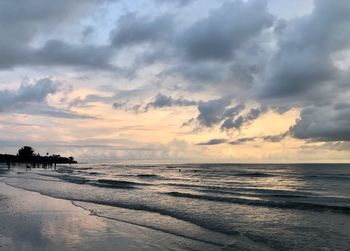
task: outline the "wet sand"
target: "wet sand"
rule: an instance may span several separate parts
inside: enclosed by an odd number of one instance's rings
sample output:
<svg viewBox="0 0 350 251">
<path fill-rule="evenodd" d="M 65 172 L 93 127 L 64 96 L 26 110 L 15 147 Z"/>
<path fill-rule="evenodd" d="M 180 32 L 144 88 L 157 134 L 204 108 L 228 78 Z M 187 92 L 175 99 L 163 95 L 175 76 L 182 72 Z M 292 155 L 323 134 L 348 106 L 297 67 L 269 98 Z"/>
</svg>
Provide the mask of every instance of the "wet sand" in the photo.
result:
<svg viewBox="0 0 350 251">
<path fill-rule="evenodd" d="M 200 250 L 219 250 L 219 248 L 214 246 L 194 242 L 185 238 L 181 238 L 150 229 L 129 224 L 97 217 L 89 212 L 73 205 L 71 201 L 58 199 L 42 195 L 38 193 L 24 190 L 12 187 L 0 182 L 0 250 L 53 250 L 141 250 L 185 250 L 189 249 Z"/>
</svg>

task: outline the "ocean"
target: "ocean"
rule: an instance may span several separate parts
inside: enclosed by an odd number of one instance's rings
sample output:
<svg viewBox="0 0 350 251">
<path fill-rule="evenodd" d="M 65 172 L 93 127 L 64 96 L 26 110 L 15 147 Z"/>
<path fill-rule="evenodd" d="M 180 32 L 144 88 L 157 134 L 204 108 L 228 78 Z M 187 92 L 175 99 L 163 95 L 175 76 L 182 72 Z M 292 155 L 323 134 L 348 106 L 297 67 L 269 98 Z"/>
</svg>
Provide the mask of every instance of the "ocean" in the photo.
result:
<svg viewBox="0 0 350 251">
<path fill-rule="evenodd" d="M 91 214 L 111 220 L 121 221 L 159 231 L 205 244 L 220 250 L 350 250 L 350 164 L 182 164 L 136 165 L 107 164 L 58 165 L 57 170 L 39 169 L 26 170 L 25 168 L 15 167 L 8 171 L 3 167 L 0 180 L 8 185 L 36 192 L 57 198 L 71 200 L 74 205 L 89 210 Z"/>
</svg>

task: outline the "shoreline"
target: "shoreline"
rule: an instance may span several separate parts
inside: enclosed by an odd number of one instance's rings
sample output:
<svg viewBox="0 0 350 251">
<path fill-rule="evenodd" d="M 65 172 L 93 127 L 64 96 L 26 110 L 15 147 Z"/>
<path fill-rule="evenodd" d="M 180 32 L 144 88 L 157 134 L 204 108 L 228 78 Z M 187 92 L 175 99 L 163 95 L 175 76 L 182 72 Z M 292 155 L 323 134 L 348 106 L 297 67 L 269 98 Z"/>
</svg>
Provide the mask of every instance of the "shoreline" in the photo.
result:
<svg viewBox="0 0 350 251">
<path fill-rule="evenodd" d="M 189 248 L 200 251 L 203 247 L 207 250 L 221 250 L 221 248 L 207 243 L 202 243 L 170 234 L 140 226 L 135 225 L 121 221 L 100 217 L 79 206 L 75 205 L 73 201 L 55 198 L 35 192 L 7 185 L 4 181 L 0 181 L 0 250 L 70 250 L 95 250 L 99 249 L 108 250 L 182 250 Z"/>
<path fill-rule="evenodd" d="M 15 168 L 10 170 L 0 169 L 0 181 L 10 186 L 0 185 L 0 196 L 11 198 L 0 203 L 0 212 L 6 212 L 0 222 L 0 239 L 0 245 L 10 247 L 12 242 L 12 248 L 0 248 L 0 250 L 13 250 L 13 243 L 28 243 L 29 248 L 15 248 L 19 250 L 95 250 L 102 247 L 106 250 L 265 250 L 336 249 L 343 250 L 349 246 L 349 218 L 347 213 L 329 209 L 335 206 L 348 210 L 350 206 L 348 197 L 350 169 L 346 166 L 337 165 L 330 169 L 325 166 L 300 167 L 288 166 L 214 166 L 200 169 L 196 166 L 180 167 L 183 171 L 165 166 L 144 167 L 79 165 L 75 167 L 63 166 L 56 170 Z M 100 179 L 116 186 L 99 186 Z M 18 225 L 25 222 L 24 227 L 12 227 L 8 225 Z M 33 246 L 38 241 L 44 248 Z M 45 223 L 41 226 L 42 217 Z"/>
</svg>

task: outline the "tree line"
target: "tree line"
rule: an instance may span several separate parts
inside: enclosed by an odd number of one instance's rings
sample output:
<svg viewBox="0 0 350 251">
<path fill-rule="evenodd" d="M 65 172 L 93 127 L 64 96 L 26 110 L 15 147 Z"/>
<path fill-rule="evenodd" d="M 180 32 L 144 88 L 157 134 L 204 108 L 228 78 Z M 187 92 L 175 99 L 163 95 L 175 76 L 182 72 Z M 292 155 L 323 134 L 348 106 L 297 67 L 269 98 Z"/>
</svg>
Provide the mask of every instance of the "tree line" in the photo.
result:
<svg viewBox="0 0 350 251">
<path fill-rule="evenodd" d="M 21 164 L 26 164 L 27 167 L 33 168 L 42 166 L 43 168 L 52 167 L 52 166 L 56 167 L 56 164 L 77 164 L 73 157 L 63 157 L 57 154 L 50 155 L 47 152 L 46 156 L 42 156 L 38 153 L 35 153 L 35 151 L 32 147 L 28 146 L 24 146 L 19 149 L 17 155 L 5 154 L 0 154 L 0 163 L 6 163 L 9 169 L 12 165 Z"/>
</svg>

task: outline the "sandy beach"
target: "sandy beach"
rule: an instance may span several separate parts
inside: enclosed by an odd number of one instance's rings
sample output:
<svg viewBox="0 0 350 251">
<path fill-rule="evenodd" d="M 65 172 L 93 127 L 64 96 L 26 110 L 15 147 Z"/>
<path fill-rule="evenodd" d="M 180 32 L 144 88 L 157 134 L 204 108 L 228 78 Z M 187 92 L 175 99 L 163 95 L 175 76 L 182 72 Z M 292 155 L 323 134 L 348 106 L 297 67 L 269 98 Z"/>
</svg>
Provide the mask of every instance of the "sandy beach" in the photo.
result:
<svg viewBox="0 0 350 251">
<path fill-rule="evenodd" d="M 12 187 L 0 182 L 0 250 L 69 250 L 172 250 L 196 249 L 199 250 L 205 247 L 192 241 L 142 227 L 98 217 L 85 210 L 73 205 L 71 201 L 58 199 L 42 195 L 38 193 Z M 218 248 L 205 245 L 206 250 L 210 249 L 215 250 Z"/>
</svg>

